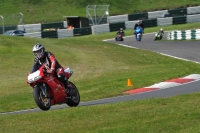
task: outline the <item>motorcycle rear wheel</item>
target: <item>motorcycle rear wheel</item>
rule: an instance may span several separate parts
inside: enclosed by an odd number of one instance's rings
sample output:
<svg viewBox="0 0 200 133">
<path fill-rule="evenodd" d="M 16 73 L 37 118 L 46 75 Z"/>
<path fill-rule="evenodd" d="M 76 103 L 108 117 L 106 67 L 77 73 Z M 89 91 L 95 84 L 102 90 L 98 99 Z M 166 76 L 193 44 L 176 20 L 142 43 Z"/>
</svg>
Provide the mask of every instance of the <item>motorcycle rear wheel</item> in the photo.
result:
<svg viewBox="0 0 200 133">
<path fill-rule="evenodd" d="M 47 111 L 48 110 L 51 108 L 51 101 L 49 96 L 45 97 L 45 95 L 44 95 L 40 86 L 35 86 L 37 87 L 34 87 L 33 91 L 33 95 L 35 102 L 41 110 Z"/>
<path fill-rule="evenodd" d="M 69 88 L 72 89 L 69 91 L 72 91 L 72 95 L 69 96 L 71 97 L 67 99 L 66 104 L 71 107 L 73 107 L 78 106 L 78 105 L 80 102 L 80 96 L 79 92 L 77 88 L 72 82 L 68 81 L 70 85 L 71 83 L 72 87 L 73 88 Z"/>
</svg>

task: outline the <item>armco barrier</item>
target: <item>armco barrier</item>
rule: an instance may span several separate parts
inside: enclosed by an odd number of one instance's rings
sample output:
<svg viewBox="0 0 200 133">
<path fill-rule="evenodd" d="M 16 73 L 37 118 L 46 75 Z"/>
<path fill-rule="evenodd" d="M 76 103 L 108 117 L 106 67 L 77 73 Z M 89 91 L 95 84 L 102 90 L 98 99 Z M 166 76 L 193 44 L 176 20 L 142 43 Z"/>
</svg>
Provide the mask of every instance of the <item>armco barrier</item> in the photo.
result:
<svg viewBox="0 0 200 133">
<path fill-rule="evenodd" d="M 153 19 L 149 20 L 142 20 L 142 22 L 145 28 L 146 27 L 153 27 L 157 26 L 157 19 Z"/>
<path fill-rule="evenodd" d="M 168 10 L 164 10 L 160 11 L 148 12 L 148 19 L 162 18 L 163 18 L 165 14 L 169 14 Z"/>
<path fill-rule="evenodd" d="M 189 23 L 200 22 L 200 14 L 195 14 L 197 15 L 187 15 L 187 19 L 186 17 L 187 22 L 185 23 Z"/>
<path fill-rule="evenodd" d="M 157 18 L 157 26 L 168 25 L 172 25 L 173 24 L 172 19 L 172 17 L 169 17 L 165 18 Z"/>
<path fill-rule="evenodd" d="M 125 22 L 125 25 L 126 29 L 132 29 L 133 30 L 135 25 L 137 22 L 137 20 L 133 21 L 129 21 Z"/>
<path fill-rule="evenodd" d="M 168 36 L 167 39 L 170 40 L 184 40 L 197 39 L 195 40 L 200 39 L 200 29 L 195 29 L 197 30 L 192 30 L 178 31 L 173 31 L 169 32 L 167 36 Z"/>
<path fill-rule="evenodd" d="M 107 18 L 107 22 L 109 23 L 113 23 L 124 22 L 128 21 L 128 14 L 126 14 L 124 15 L 110 16 Z"/>
<path fill-rule="evenodd" d="M 168 10 L 169 13 L 171 17 L 182 16 L 188 15 L 187 14 L 187 8 L 182 8 L 178 9 Z"/>
<path fill-rule="evenodd" d="M 197 7 L 188 7 L 187 10 L 187 15 L 198 14 L 200 13 L 200 6 L 195 6 Z"/>
<path fill-rule="evenodd" d="M 35 32 L 33 33 L 25 33 L 24 36 L 27 37 L 38 38 L 42 38 L 41 32 Z"/>
<path fill-rule="evenodd" d="M 41 37 L 44 38 L 58 38 L 57 31 L 42 31 L 41 33 Z"/>
<path fill-rule="evenodd" d="M 17 26 L 18 30 L 24 30 L 29 33 L 34 32 L 41 32 L 41 24 L 27 24 L 25 25 L 19 25 Z"/>
<path fill-rule="evenodd" d="M 4 32 L 8 31 L 9 30 L 16 30 L 17 28 L 17 26 L 5 26 L 4 28 Z M 3 27 L 0 27 L 0 34 L 3 34 Z"/>
<path fill-rule="evenodd" d="M 103 24 L 101 25 L 95 25 L 91 27 L 92 29 L 92 34 L 95 35 L 93 34 L 98 34 L 103 33 L 110 32 L 109 24 Z"/>
<path fill-rule="evenodd" d="M 17 25 L 17 28 L 20 30 L 24 30 L 29 33 L 34 32 L 39 32 L 43 31 L 42 28 L 42 24 L 38 23 L 40 24 L 29 24 L 21 25 Z M 55 23 L 43 24 L 43 27 L 47 28 L 45 29 L 52 28 L 59 28 L 64 29 L 62 28 L 67 28 L 68 26 L 66 21 L 61 22 Z"/>
<path fill-rule="evenodd" d="M 148 13 L 146 12 L 142 13 L 140 13 L 130 14 L 128 16 L 128 21 L 132 21 L 140 19 L 140 20 L 147 19 L 148 19 Z"/>
<path fill-rule="evenodd" d="M 72 29 L 59 29 L 58 28 L 57 33 L 59 39 L 62 38 L 73 37 L 74 35 L 74 30 Z"/>
<path fill-rule="evenodd" d="M 164 17 L 165 14 L 169 14 L 171 16 L 169 17 L 183 16 L 196 14 L 200 14 L 200 6 L 194 6 L 196 7 L 191 7 L 183 8 L 168 10 L 155 11 L 151 12 L 146 12 L 140 13 L 128 14 L 128 21 L 132 21 L 140 19 L 143 20 L 147 19 L 160 18 Z M 116 21 L 110 21 L 110 23 L 118 22 L 125 22 L 123 18 L 120 16 L 124 16 L 123 15 L 120 15 L 116 16 L 111 16 L 108 18 L 114 17 L 112 18 L 118 18 L 118 17 L 122 19 L 119 21 L 116 19 Z"/>
<path fill-rule="evenodd" d="M 52 30 L 51 27 L 54 30 L 58 30 L 53 32 L 52 31 L 41 33 L 41 37 L 48 38 L 61 38 L 74 36 L 79 35 L 99 34 L 100 33 L 110 32 L 119 30 L 120 28 L 129 29 L 133 29 L 135 24 L 136 23 L 138 19 L 142 19 L 145 28 L 148 27 L 160 26 L 176 24 L 183 24 L 187 23 L 200 22 L 200 14 L 190 15 L 185 15 L 186 10 L 184 9 L 178 9 L 174 10 L 170 10 L 171 14 L 173 12 L 175 17 L 169 17 L 161 18 L 159 17 L 162 13 L 166 13 L 168 10 L 159 11 L 144 13 L 139 13 L 135 14 L 125 15 L 127 17 L 122 17 L 124 15 L 120 15 L 121 17 L 118 17 L 123 21 L 127 19 L 128 17 L 128 21 L 116 23 L 110 23 L 99 25 L 95 25 L 88 28 L 87 27 L 82 29 L 82 28 L 75 29 L 73 30 L 73 34 L 66 31 L 65 30 L 67 26 L 67 22 L 65 21 L 56 23 L 38 24 L 28 24 L 24 25 L 12 26 L 4 27 L 4 31 L 17 29 L 16 27 L 18 27 L 18 29 L 22 29 L 25 27 L 25 29 L 29 34 L 31 31 L 36 32 L 34 31 L 39 32 L 44 30 L 42 29 Z M 200 11 L 199 12 L 200 7 L 198 6 L 196 7 L 188 7 L 187 10 L 188 14 L 199 13 Z M 1 26 L 0 28 L 0 34 L 4 33 L 3 32 L 3 28 Z M 160 18 L 151 19 L 148 19 L 148 15 L 151 18 L 158 17 Z M 32 34 L 31 37 L 39 37 L 36 35 Z M 184 15 L 184 16 L 177 16 L 175 15 Z M 196 9 L 193 12 L 192 9 Z M 60 32 L 59 29 L 63 29 Z"/>
<path fill-rule="evenodd" d="M 63 22 L 58 22 L 54 23 L 47 23 L 41 24 L 41 31 L 46 30 L 44 29 L 49 29 L 53 28 L 58 29 L 64 29 L 64 25 Z"/>
<path fill-rule="evenodd" d="M 176 17 L 173 17 L 172 20 L 173 24 L 185 24 L 187 22 L 186 17 L 187 16 L 180 16 Z"/>
<path fill-rule="evenodd" d="M 91 27 L 85 27 L 81 28 L 76 28 L 72 29 L 74 30 L 73 33 L 74 31 L 74 36 L 78 36 L 87 35 L 93 34 L 92 33 Z"/>
<path fill-rule="evenodd" d="M 62 38 L 75 36 L 79 36 L 92 34 L 96 34 L 110 32 L 117 31 L 121 28 L 134 30 L 134 26 L 137 21 L 137 20 L 134 21 L 130 21 L 118 23 L 114 23 L 98 25 L 91 26 L 91 28 L 89 27 L 77 29 L 77 28 L 71 31 L 69 31 L 66 29 L 58 29 L 56 35 L 56 32 L 52 32 L 54 33 L 53 36 L 51 31 L 46 33 L 44 32 L 41 37 L 43 38 Z M 193 22 L 200 22 L 200 14 L 196 14 L 198 15 L 190 15 L 179 17 L 174 17 L 160 18 L 148 20 L 143 20 L 144 27 L 151 27 L 165 25 L 179 24 Z M 34 37 L 34 36 L 35 35 L 31 36 Z M 48 36 L 49 34 L 49 37 Z"/>
<path fill-rule="evenodd" d="M 125 22 L 120 22 L 122 23 L 113 23 L 109 24 L 110 30 L 110 32 L 115 31 L 117 31 L 121 28 L 126 29 L 125 24 Z"/>
</svg>

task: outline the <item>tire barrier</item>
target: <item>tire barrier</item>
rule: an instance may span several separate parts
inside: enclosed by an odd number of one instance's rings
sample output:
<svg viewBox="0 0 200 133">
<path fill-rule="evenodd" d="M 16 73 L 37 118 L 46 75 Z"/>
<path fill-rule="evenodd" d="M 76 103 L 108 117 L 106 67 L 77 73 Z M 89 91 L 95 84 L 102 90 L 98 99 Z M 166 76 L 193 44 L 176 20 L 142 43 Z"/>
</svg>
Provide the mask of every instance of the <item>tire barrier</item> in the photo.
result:
<svg viewBox="0 0 200 133">
<path fill-rule="evenodd" d="M 53 23 L 37 24 L 31 24 L 12 26 L 5 27 L 5 31 L 9 29 L 16 29 L 16 27 L 21 30 L 25 30 L 26 32 L 31 33 L 30 35 L 26 35 L 31 37 L 54 38 L 62 38 L 75 36 L 80 35 L 86 35 L 103 33 L 117 31 L 121 28 L 126 29 L 133 29 L 135 24 L 139 18 L 143 21 L 144 27 L 153 27 L 167 25 L 183 24 L 188 23 L 200 22 L 200 6 L 195 6 L 197 7 L 179 8 L 181 9 L 166 10 L 150 12 L 137 13 L 133 14 L 129 14 L 114 16 L 110 16 L 106 19 L 107 23 L 103 24 L 93 25 L 89 27 L 75 28 L 71 31 L 65 30 L 67 26 L 67 22 L 66 21 Z M 0 34 L 2 34 L 3 29 L 4 28 L 0 27 Z M 173 35 L 178 33 L 174 33 L 170 36 L 174 36 L 176 35 Z M 48 29 L 56 29 L 53 31 Z M 198 36 L 199 35 L 195 35 L 195 38 Z M 36 35 L 34 35 L 34 32 L 36 32 Z M 193 34 L 191 38 L 194 38 Z M 182 37 L 184 38 L 182 39 L 186 38 L 188 37 Z M 41 32 L 40 34 L 37 32 Z M 183 35 L 181 36 L 184 36 L 184 32 Z"/>
<path fill-rule="evenodd" d="M 167 38 L 169 40 L 192 40 L 192 39 L 196 40 L 200 39 L 200 29 L 194 29 L 196 30 L 191 30 L 177 31 L 179 30 L 175 31 L 172 31 L 168 33 Z"/>
</svg>

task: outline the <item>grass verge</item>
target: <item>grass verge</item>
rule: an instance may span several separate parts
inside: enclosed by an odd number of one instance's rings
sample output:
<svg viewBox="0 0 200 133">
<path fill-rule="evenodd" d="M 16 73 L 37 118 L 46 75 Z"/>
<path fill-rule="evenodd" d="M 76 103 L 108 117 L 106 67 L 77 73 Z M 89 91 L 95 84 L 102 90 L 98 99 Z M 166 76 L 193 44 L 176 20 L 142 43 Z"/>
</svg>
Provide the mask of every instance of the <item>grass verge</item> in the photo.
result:
<svg viewBox="0 0 200 133">
<path fill-rule="evenodd" d="M 0 112 L 12 111 L 33 108 L 37 107 L 33 100 L 31 88 L 25 83 L 26 75 L 30 69 L 33 62 L 33 56 L 31 52 L 34 43 L 39 42 L 45 45 L 46 49 L 54 53 L 63 66 L 69 66 L 74 70 L 74 74 L 70 80 L 78 86 L 81 96 L 81 101 L 85 101 L 114 96 L 121 95 L 123 91 L 134 88 L 147 86 L 164 80 L 183 76 L 194 73 L 200 73 L 200 65 L 193 63 L 171 58 L 145 50 L 132 49 L 115 45 L 101 41 L 101 40 L 114 37 L 116 33 L 107 33 L 103 34 L 63 39 L 40 39 L 0 36 L 0 56 L 1 60 L 0 73 L 1 74 L 0 81 Z M 112 104 L 80 107 L 63 109 L 37 113 L 32 113 L 20 115 L 1 115 L 0 118 L 0 132 L 57 132 L 64 132 L 68 131 L 73 132 L 152 132 L 199 132 L 199 124 L 198 120 L 199 114 L 199 93 L 184 95 L 168 98 L 149 99 L 145 100 L 125 102 Z M 177 25 L 176 28 L 184 29 L 197 27 L 199 23 L 187 25 Z M 133 88 L 127 87 L 127 78 L 131 78 L 134 84 Z M 145 30 L 146 33 L 156 31 L 158 27 L 154 28 L 149 28 Z M 132 35 L 131 30 L 126 30 L 127 35 Z M 164 27 L 169 30 L 175 27 Z"/>
<path fill-rule="evenodd" d="M 59 2 L 56 0 L 17 0 L 19 1 L 13 0 L 2 0 L 1 2 L 0 9 L 1 7 L 0 13 L 4 18 L 5 25 L 16 25 L 19 23 L 21 15 L 19 15 L 20 11 L 24 16 L 24 23 L 26 24 L 39 23 L 60 22 L 67 19 L 63 17 L 66 16 L 78 16 L 85 17 L 86 15 L 86 7 L 89 5 L 109 5 L 109 15 L 111 16 L 125 14 L 131 14 L 141 12 L 147 12 L 161 10 L 167 10 L 186 7 L 194 6 L 198 6 L 199 4 L 199 0 L 194 1 L 190 0 L 175 0 L 177 1 L 171 0 L 163 1 L 151 0 L 147 3 L 146 0 L 141 0 L 136 2 L 135 0 L 130 0 L 124 1 L 118 0 L 112 1 L 114 0 L 89 0 L 91 1 L 85 0 L 59 0 Z M 106 8 L 107 7 L 101 8 L 101 6 L 97 8 L 96 14 L 95 15 L 95 10 L 91 7 L 89 11 L 91 16 L 95 16 L 96 15 L 100 17 L 101 17 L 105 14 Z"/>
<path fill-rule="evenodd" d="M 200 124 L 199 120 L 200 118 L 199 100 L 200 94 L 196 93 L 197 94 L 184 95 L 168 98 L 150 99 L 137 101 L 133 101 L 111 104 L 88 106 L 73 108 L 63 109 L 37 113 L 32 113 L 20 115 L 14 115 L 0 116 L 0 124 L 1 126 L 0 131 L 4 133 L 14 133 L 18 132 L 23 133 L 29 132 L 30 133 L 44 133 L 55 132 L 88 133 L 133 133 L 176 133 L 195 133 L 199 132 Z"/>
</svg>

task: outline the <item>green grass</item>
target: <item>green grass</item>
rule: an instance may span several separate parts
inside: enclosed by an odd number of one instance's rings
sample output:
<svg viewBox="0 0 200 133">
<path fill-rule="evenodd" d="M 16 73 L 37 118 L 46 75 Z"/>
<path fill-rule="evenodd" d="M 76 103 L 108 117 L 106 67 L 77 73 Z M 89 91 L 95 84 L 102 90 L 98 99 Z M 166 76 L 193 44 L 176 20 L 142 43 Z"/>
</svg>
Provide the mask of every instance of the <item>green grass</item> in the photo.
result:
<svg viewBox="0 0 200 133">
<path fill-rule="evenodd" d="M 63 39 L 41 39 L 0 36 L 0 55 L 1 59 L 0 72 L 1 75 L 0 80 L 0 112 L 19 110 L 31 108 L 35 108 L 36 106 L 33 100 L 32 93 L 32 88 L 26 84 L 26 77 L 33 64 L 33 55 L 31 51 L 34 44 L 38 42 L 42 43 L 46 48 L 46 50 L 54 53 L 60 63 L 65 67 L 69 66 L 74 72 L 71 81 L 77 85 L 81 95 L 81 101 L 86 101 L 120 95 L 125 91 L 131 89 L 148 86 L 158 82 L 173 78 L 185 76 L 194 73 L 200 73 L 200 65 L 193 63 L 175 59 L 145 50 L 133 49 L 111 44 L 111 43 L 102 42 L 101 40 L 114 37 L 116 33 L 107 33 L 99 35 L 93 35 Z M 130 78 L 134 85 L 133 87 L 127 87 L 127 79 Z M 150 28 L 146 29 L 146 33 L 150 31 L 155 31 L 158 27 L 154 28 Z M 199 23 L 190 24 L 191 28 L 196 27 Z M 186 25 L 175 26 L 184 28 L 188 28 L 188 26 Z M 128 35 L 132 34 L 131 31 L 125 31 Z M 170 29 L 169 25 L 168 29 Z"/>
<path fill-rule="evenodd" d="M 70 81 L 75 83 L 79 90 L 81 97 L 81 101 L 86 101 L 114 96 L 123 95 L 122 92 L 135 88 L 148 86 L 165 80 L 184 76 L 195 73 L 200 73 L 200 65 L 194 63 L 171 58 L 145 50 L 133 49 L 111 44 L 101 41 L 104 39 L 114 38 L 115 32 L 63 39 L 40 39 L 20 37 L 14 37 L 0 36 L 0 56 L 1 60 L 0 71 L 1 76 L 0 79 L 0 112 L 14 111 L 33 108 L 37 107 L 33 99 L 32 92 L 32 88 L 26 84 L 26 76 L 33 63 L 33 55 L 31 51 L 33 44 L 39 42 L 45 45 L 46 49 L 54 53 L 59 61 L 64 66 L 68 66 L 75 72 Z M 161 99 L 163 98 L 118 103 L 112 104 L 70 108 L 44 112 L 19 115 L 0 115 L 0 125 L 5 125 L 0 128 L 0 132 L 31 132 L 57 132 L 64 132 L 68 130 L 71 132 L 151 132 L 196 132 L 199 128 L 198 116 L 199 93 L 194 94 L 177 96 L 176 97 Z M 176 29 L 192 29 L 197 27 L 200 23 L 185 25 L 176 25 Z M 133 87 L 127 87 L 127 78 L 130 78 L 134 85 Z M 159 27 L 153 28 L 146 28 L 145 33 L 156 31 Z M 170 31 L 175 26 L 166 26 L 165 29 Z M 132 34 L 132 30 L 125 30 L 127 36 Z M 43 126 L 38 127 L 39 124 Z"/>
<path fill-rule="evenodd" d="M 12 16 L 20 13 L 20 12 L 24 14 L 24 20 L 25 24 L 47 22 L 59 22 L 65 20 L 62 16 L 80 16 L 85 17 L 86 15 L 86 7 L 89 5 L 110 5 L 109 8 L 109 12 L 110 16 L 116 15 L 127 14 L 132 14 L 136 12 L 140 12 L 144 11 L 145 12 L 157 10 L 166 10 L 178 8 L 183 7 L 196 6 L 200 5 L 200 0 L 178 0 L 174 1 L 174 0 L 161 1 L 153 0 L 149 0 L 146 2 L 147 0 L 140 0 L 136 2 L 135 0 L 124 0 L 126 1 L 118 0 L 64 0 L 59 0 L 59 2 L 56 0 L 17 0 L 1 0 L 0 9 L 0 15 L 4 16 L 5 24 L 13 23 L 11 24 L 18 24 L 19 21 L 16 17 Z M 101 15 L 100 16 L 104 15 L 105 11 L 106 10 L 97 10 L 97 15 Z M 91 15 L 95 15 L 94 14 L 92 10 L 90 11 Z"/>
<path fill-rule="evenodd" d="M 0 126 L 1 124 L 0 132 L 5 133 L 14 133 L 18 132 L 23 133 L 42 133 L 57 132 L 62 133 L 66 132 L 75 133 L 131 133 L 192 133 L 198 133 L 200 128 L 200 114 L 199 101 L 200 93 L 195 93 L 197 94 L 184 95 L 168 98 L 157 98 L 144 100 L 124 102 L 112 104 L 99 105 L 78 107 L 79 108 L 72 108 L 57 110 L 50 111 L 37 113 L 33 113 L 18 115 L 12 115 L 0 116 Z"/>
<path fill-rule="evenodd" d="M 46 50 L 53 52 L 61 64 L 65 67 L 69 66 L 74 72 L 71 80 L 79 89 L 81 97 L 81 101 L 87 101 L 121 95 L 124 91 L 135 88 L 148 86 L 166 80 L 185 76 L 195 73 L 200 73 L 200 65 L 194 63 L 171 58 L 150 51 L 128 48 L 104 42 L 102 40 L 116 37 L 116 32 L 111 32 L 98 35 L 93 35 L 63 39 L 42 39 L 19 37 L 14 37 L 0 36 L 0 58 L 1 62 L 0 69 L 0 112 L 16 111 L 26 109 L 36 108 L 37 107 L 33 99 L 32 92 L 32 88 L 26 84 L 26 77 L 33 64 L 33 56 L 31 49 L 35 43 L 42 43 L 46 48 Z M 199 133 L 200 125 L 199 121 L 200 117 L 199 101 L 200 93 L 188 94 L 167 98 L 158 98 L 135 101 L 124 102 L 112 104 L 76 107 L 35 113 L 30 113 L 18 115 L 0 115 L 0 132 L 5 133 L 24 133 L 28 132 L 32 133 L 63 132 L 98 133 L 102 132 L 125 133 L 131 132 L 139 133 L 143 132 L 154 133 Z M 119 14 L 129 14 L 136 11 L 149 11 L 157 9 L 171 9 L 175 7 L 199 5 L 200 1 L 178 0 L 174 1 L 170 0 L 166 2 L 162 1 L 152 1 L 140 0 L 136 5 L 133 0 L 121 1 L 122 5 L 115 1 L 107 0 L 95 1 L 81 0 L 77 1 L 67 0 L 52 1 L 42 0 L 20 0 L 16 1 L 12 0 L 1 0 L 0 12 L 5 18 L 11 14 L 22 12 L 25 17 L 25 23 L 50 22 L 54 22 L 63 21 L 63 16 L 85 16 L 85 7 L 89 4 L 110 4 L 110 15 Z M 199 28 L 200 23 L 193 23 L 191 24 L 163 26 L 164 30 L 184 30 L 188 29 Z M 158 31 L 161 28 L 160 27 L 146 28 L 145 33 Z M 127 81 L 129 77 L 133 83 L 134 87 L 127 87 Z M 127 36 L 132 34 L 133 30 L 125 30 Z"/>
</svg>

